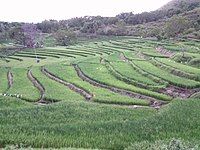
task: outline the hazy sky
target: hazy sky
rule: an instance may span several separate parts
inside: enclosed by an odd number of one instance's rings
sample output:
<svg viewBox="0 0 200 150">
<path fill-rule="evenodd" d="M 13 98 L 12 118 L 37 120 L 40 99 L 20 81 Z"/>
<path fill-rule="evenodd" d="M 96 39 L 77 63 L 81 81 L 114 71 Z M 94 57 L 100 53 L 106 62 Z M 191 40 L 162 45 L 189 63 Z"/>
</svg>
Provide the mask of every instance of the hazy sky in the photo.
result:
<svg viewBox="0 0 200 150">
<path fill-rule="evenodd" d="M 10 21 L 8 22 L 16 21 L 21 22 L 19 21 L 26 22 L 40 22 L 46 19 L 54 19 L 58 20 L 67 19 L 75 17 L 88 16 L 86 15 L 94 16 L 98 15 L 105 16 L 114 16 L 120 13 L 125 12 L 130 12 L 139 13 L 145 11 L 151 11 L 159 8 L 171 0 L 1 0 L 0 17 L 0 21 Z"/>
</svg>

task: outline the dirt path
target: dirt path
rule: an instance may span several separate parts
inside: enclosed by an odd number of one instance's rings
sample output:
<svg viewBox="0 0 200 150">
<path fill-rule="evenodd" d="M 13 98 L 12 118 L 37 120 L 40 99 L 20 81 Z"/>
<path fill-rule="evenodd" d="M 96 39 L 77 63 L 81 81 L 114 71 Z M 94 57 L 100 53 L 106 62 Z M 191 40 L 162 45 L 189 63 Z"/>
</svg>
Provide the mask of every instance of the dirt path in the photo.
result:
<svg viewBox="0 0 200 150">
<path fill-rule="evenodd" d="M 157 99 L 147 96 L 132 92 L 133 91 L 129 91 L 115 87 L 107 85 L 104 84 L 94 80 L 95 79 L 92 79 L 83 73 L 79 67 L 77 66 L 79 65 L 74 65 L 74 67 L 79 77 L 84 81 L 86 81 L 95 86 L 100 87 L 107 89 L 108 89 L 113 92 L 118 93 L 122 95 L 128 96 L 132 98 L 148 100 L 150 102 L 150 106 L 156 108 L 158 108 L 165 104 L 166 104 L 166 102 L 155 100 Z"/>
<path fill-rule="evenodd" d="M 42 67 L 41 71 L 48 77 L 53 80 L 55 80 L 55 81 L 60 83 L 68 87 L 72 90 L 78 93 L 84 97 L 85 97 L 86 100 L 91 100 L 93 96 L 94 95 L 77 86 L 71 83 L 69 83 L 63 80 L 58 77 L 57 77 L 51 73 L 43 67 Z"/>
<path fill-rule="evenodd" d="M 34 77 L 31 71 L 32 70 L 28 70 L 28 71 L 27 75 L 29 79 L 32 83 L 40 92 L 40 98 L 37 103 L 42 104 L 47 104 L 48 102 L 44 100 L 45 98 L 45 89 L 41 83 Z"/>
<path fill-rule="evenodd" d="M 170 58 L 174 56 L 176 54 L 172 52 L 163 48 L 164 47 L 157 47 L 156 50 L 157 52 L 165 56 Z"/>
<path fill-rule="evenodd" d="M 8 89 L 10 89 L 13 85 L 13 75 L 9 70 L 7 74 L 8 84 Z"/>
<path fill-rule="evenodd" d="M 198 89 L 191 89 L 183 88 L 171 85 L 170 85 L 167 87 L 159 90 L 159 92 L 166 94 L 174 98 L 180 98 L 185 99 L 190 97 L 196 93 L 198 93 L 200 91 L 199 87 Z"/>
<path fill-rule="evenodd" d="M 120 60 L 126 62 L 128 62 L 128 60 L 123 53 L 120 53 Z"/>
</svg>

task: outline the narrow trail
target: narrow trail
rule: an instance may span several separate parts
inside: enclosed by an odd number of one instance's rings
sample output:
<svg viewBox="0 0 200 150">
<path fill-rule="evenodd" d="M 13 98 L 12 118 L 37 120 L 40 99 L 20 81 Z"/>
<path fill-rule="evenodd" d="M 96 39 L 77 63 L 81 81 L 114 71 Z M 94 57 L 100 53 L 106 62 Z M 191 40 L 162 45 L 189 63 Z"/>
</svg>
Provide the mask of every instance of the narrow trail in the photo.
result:
<svg viewBox="0 0 200 150">
<path fill-rule="evenodd" d="M 157 47 L 156 50 L 157 52 L 169 58 L 173 57 L 173 56 L 176 54 L 172 52 L 163 48 L 164 47 Z"/>
<path fill-rule="evenodd" d="M 165 88 L 159 89 L 159 92 L 164 93 L 174 98 L 179 98 L 186 99 L 192 97 L 192 95 L 194 95 L 196 93 L 200 92 L 200 89 L 199 88 L 195 89 L 190 89 L 178 87 L 173 85 L 169 85 L 169 86 Z"/>
<path fill-rule="evenodd" d="M 27 75 L 29 79 L 32 83 L 40 92 L 40 98 L 37 103 L 40 104 L 47 104 L 50 102 L 45 101 L 45 89 L 41 83 L 34 77 L 31 71 L 32 70 L 28 70 L 28 71 Z"/>
<path fill-rule="evenodd" d="M 129 61 L 122 52 L 121 54 L 120 52 L 120 56 L 119 56 L 121 61 L 128 62 Z"/>
<path fill-rule="evenodd" d="M 147 100 L 150 102 L 150 107 L 159 108 L 163 105 L 167 103 L 166 102 L 157 100 L 157 99 L 147 96 L 132 92 L 133 91 L 129 91 L 115 87 L 107 85 L 104 84 L 94 80 L 95 79 L 92 79 L 83 73 L 79 67 L 78 66 L 78 65 L 73 64 L 74 67 L 78 75 L 82 80 L 87 82 L 95 86 L 100 87 L 107 89 L 108 89 L 113 92 L 123 95 L 128 96 L 132 98 L 142 99 Z"/>
<path fill-rule="evenodd" d="M 92 94 L 81 88 L 71 83 L 69 83 L 63 80 L 58 77 L 57 77 L 53 74 L 48 71 L 48 70 L 43 67 L 42 66 L 41 70 L 43 74 L 44 74 L 51 79 L 64 85 L 68 87 L 72 90 L 76 92 L 77 93 L 78 93 L 83 96 L 86 100 L 91 100 L 93 98 L 93 94 Z"/>
<path fill-rule="evenodd" d="M 13 85 L 13 75 L 9 70 L 7 74 L 8 84 L 8 89 L 10 89 Z"/>
</svg>

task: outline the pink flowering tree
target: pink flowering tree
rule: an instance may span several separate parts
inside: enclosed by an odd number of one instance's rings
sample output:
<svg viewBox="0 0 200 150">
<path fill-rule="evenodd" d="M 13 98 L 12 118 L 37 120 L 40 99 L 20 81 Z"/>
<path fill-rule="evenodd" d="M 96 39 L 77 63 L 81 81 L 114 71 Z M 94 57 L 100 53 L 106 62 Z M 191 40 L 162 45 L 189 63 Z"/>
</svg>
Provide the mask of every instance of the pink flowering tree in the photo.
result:
<svg viewBox="0 0 200 150">
<path fill-rule="evenodd" d="M 23 24 L 21 28 L 24 35 L 23 44 L 25 46 L 29 48 L 34 48 L 36 44 L 37 40 L 38 30 L 37 31 L 37 26 L 32 23 L 25 23 L 27 24 Z"/>
</svg>

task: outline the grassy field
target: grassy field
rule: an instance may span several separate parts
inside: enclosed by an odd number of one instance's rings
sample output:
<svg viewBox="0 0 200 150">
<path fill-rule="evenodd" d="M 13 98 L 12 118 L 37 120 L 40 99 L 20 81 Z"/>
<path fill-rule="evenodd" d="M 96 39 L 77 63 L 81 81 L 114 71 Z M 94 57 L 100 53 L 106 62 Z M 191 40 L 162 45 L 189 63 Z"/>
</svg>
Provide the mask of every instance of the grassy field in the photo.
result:
<svg viewBox="0 0 200 150">
<path fill-rule="evenodd" d="M 51 47 L 52 39 L 48 39 L 49 44 L 45 47 L 37 50 L 31 49 L 16 52 L 12 55 L 0 58 L 0 148 L 18 147 L 25 148 L 29 147 L 34 148 L 58 148 L 113 149 L 142 150 L 149 149 L 161 149 L 161 147 L 175 147 L 198 150 L 200 141 L 200 122 L 199 118 L 200 114 L 200 70 L 198 65 L 191 65 L 189 61 L 181 62 L 187 58 L 182 58 L 182 52 L 180 46 L 187 48 L 186 56 L 192 60 L 200 58 L 199 44 L 196 42 L 186 41 L 177 43 L 172 41 L 154 41 L 130 37 L 119 38 L 104 39 L 79 43 L 76 45 L 65 47 Z M 161 45 L 164 50 L 160 51 L 156 50 Z M 169 56 L 164 52 L 174 54 Z"/>
</svg>

